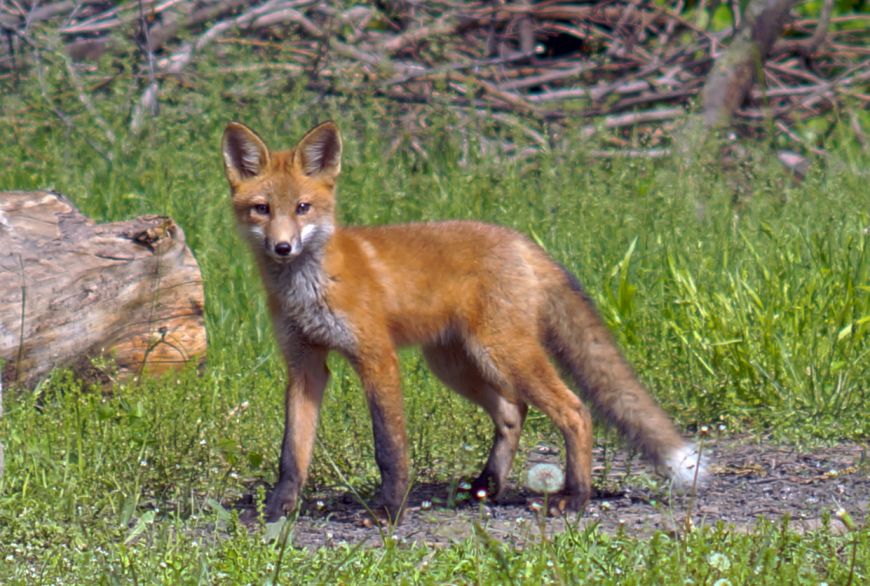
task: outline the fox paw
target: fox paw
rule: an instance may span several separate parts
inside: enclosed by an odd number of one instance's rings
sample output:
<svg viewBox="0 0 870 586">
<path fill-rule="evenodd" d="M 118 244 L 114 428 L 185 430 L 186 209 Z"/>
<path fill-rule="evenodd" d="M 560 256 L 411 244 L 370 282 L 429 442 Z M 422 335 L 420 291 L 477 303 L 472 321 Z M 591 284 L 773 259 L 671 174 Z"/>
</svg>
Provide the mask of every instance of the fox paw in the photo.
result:
<svg viewBox="0 0 870 586">
<path fill-rule="evenodd" d="M 501 484 L 494 474 L 483 473 L 470 484 L 470 495 L 475 499 L 480 501 L 487 500 L 497 500 L 502 490 Z"/>
<path fill-rule="evenodd" d="M 405 508 L 399 505 L 394 505 L 376 502 L 370 505 L 365 512 L 361 512 L 357 520 L 360 525 L 367 528 L 376 527 L 389 527 L 398 525 L 402 521 L 405 512 Z"/>
<path fill-rule="evenodd" d="M 584 512 L 589 499 L 588 495 L 573 493 L 566 493 L 562 492 L 549 495 L 545 498 L 539 498 L 531 499 L 528 503 L 529 509 L 537 513 L 543 513 L 551 517 L 557 517 L 572 513 L 580 513 Z"/>
<path fill-rule="evenodd" d="M 264 517 L 267 522 L 274 522 L 285 516 L 289 516 L 296 510 L 297 504 L 297 498 L 293 493 L 287 495 L 288 491 L 279 485 L 267 499 L 264 512 Z"/>
</svg>

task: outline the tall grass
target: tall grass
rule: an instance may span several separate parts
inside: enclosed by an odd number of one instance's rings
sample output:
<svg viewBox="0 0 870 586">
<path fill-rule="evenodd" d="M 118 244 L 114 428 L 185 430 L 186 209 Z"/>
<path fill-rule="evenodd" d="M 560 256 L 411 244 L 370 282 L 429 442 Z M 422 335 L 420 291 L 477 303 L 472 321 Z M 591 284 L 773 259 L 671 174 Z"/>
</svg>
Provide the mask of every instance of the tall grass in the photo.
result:
<svg viewBox="0 0 870 586">
<path fill-rule="evenodd" d="M 748 428 L 796 429 L 782 421 L 818 424 L 798 427 L 810 435 L 865 436 L 866 418 L 856 417 L 867 396 L 870 301 L 867 248 L 870 202 L 866 186 L 866 154 L 832 144 L 836 164 L 797 185 L 773 164 L 756 166 L 749 201 L 736 208 L 728 179 L 707 168 L 680 175 L 670 163 L 589 161 L 582 142 L 568 138 L 560 150 L 520 162 L 479 154 L 477 135 L 494 133 L 486 124 L 456 132 L 457 119 L 445 111 L 442 129 L 435 129 L 426 160 L 409 149 L 385 159 L 384 116 L 376 104 L 354 100 L 330 101 L 303 94 L 265 95 L 242 107 L 220 94 L 226 80 L 209 80 L 213 95 L 170 94 L 157 125 L 139 139 L 125 133 L 122 105 L 109 101 L 105 106 L 124 142 L 113 147 L 111 161 L 103 160 L 84 140 L 94 132 L 84 115 L 76 131 L 58 125 L 39 98 L 35 108 L 9 97 L 2 131 L 15 139 L 0 146 L 0 189 L 54 188 L 66 193 L 86 213 L 104 222 L 147 212 L 172 215 L 184 229 L 205 277 L 210 364 L 254 376 L 265 365 L 273 378 L 278 376 L 260 289 L 243 246 L 232 225 L 218 151 L 219 135 L 226 120 L 241 119 L 260 130 L 273 147 L 290 147 L 306 128 L 323 118 L 336 118 L 344 132 L 346 157 L 339 195 L 341 219 L 348 223 L 383 223 L 470 217 L 509 225 L 533 237 L 582 279 L 656 395 L 687 425 L 721 420 Z"/>
<path fill-rule="evenodd" d="M 60 371 L 32 392 L 7 392 L 0 436 L 6 447 L 6 472 L 0 481 L 0 573 L 23 583 L 75 575 L 74 582 L 149 580 L 234 583 L 266 580 L 275 550 L 228 522 L 222 507 L 257 481 L 273 479 L 282 419 L 282 374 L 256 274 L 232 223 L 219 152 L 220 135 L 227 120 L 242 120 L 261 132 L 272 147 L 290 147 L 310 125 L 330 117 L 343 131 L 346 152 L 339 194 L 340 217 L 346 224 L 472 218 L 511 226 L 531 236 L 582 280 L 643 379 L 684 429 L 720 422 L 736 433 L 768 433 L 789 440 L 866 439 L 870 349 L 869 154 L 831 134 L 829 164 L 818 164 L 804 183 L 796 183 L 774 163 L 756 163 L 747 196 L 736 206 L 729 177 L 712 168 L 681 172 L 671 162 L 595 161 L 569 129 L 557 149 L 517 161 L 496 153 L 481 155 L 482 136 L 523 144 L 524 137 L 499 130 L 484 119 L 472 127 L 445 109 L 426 141 L 426 156 L 404 147 L 387 157 L 396 122 L 389 105 L 369 96 L 329 98 L 307 94 L 282 81 L 220 76 L 206 63 L 197 74 L 195 92 L 167 85 L 160 118 L 138 138 L 127 134 L 126 121 L 137 86 L 132 77 L 93 99 L 121 141 L 109 146 L 66 88 L 62 72 L 50 69 L 16 87 L 2 87 L 0 189 L 56 188 L 97 221 L 118 220 L 145 213 L 170 214 L 183 228 L 204 275 L 209 346 L 206 370 L 122 385 L 106 395 Z M 677 542 L 661 535 L 648 543 L 596 533 L 568 534 L 497 567 L 501 558 L 476 542 L 434 552 L 423 548 L 291 553 L 282 563 L 296 580 L 375 582 L 401 575 L 427 580 L 485 581 L 487 575 L 506 575 L 516 580 L 619 582 L 617 570 L 642 575 L 644 584 L 659 576 L 755 583 L 774 563 L 780 576 L 837 580 L 840 539 L 824 534 L 800 540 L 772 526 L 743 537 L 717 529 Z M 484 458 L 492 429 L 484 414 L 441 388 L 413 350 L 402 355 L 413 463 L 421 478 L 446 480 L 473 473 Z M 336 468 L 362 490 L 377 482 L 368 414 L 358 382 L 346 364 L 334 359 L 312 471 L 312 484 L 339 484 Z M 545 418 L 532 414 L 523 444 L 558 437 Z M 711 569 L 709 557 L 720 542 L 731 560 L 728 569 Z M 61 125 L 53 111 L 67 111 L 75 126 Z M 860 545 L 866 577 L 867 543 Z"/>
</svg>

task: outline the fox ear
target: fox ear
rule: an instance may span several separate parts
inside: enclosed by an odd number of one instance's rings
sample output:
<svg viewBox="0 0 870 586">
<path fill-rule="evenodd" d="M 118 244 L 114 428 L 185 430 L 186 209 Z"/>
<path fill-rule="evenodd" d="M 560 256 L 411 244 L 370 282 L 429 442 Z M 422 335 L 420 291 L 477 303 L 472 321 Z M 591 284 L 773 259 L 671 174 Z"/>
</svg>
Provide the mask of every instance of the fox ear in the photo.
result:
<svg viewBox="0 0 870 586">
<path fill-rule="evenodd" d="M 270 157 L 268 148 L 260 137 L 252 130 L 243 124 L 236 122 L 230 122 L 223 133 L 222 148 L 225 170 L 228 180 L 232 184 L 260 175 L 269 163 Z"/>
<path fill-rule="evenodd" d="M 325 176 L 333 180 L 339 175 L 341 167 L 341 156 L 342 146 L 340 134 L 336 125 L 332 122 L 325 122 L 310 130 L 300 141 L 295 149 L 297 160 L 304 174 L 311 176 Z"/>
</svg>

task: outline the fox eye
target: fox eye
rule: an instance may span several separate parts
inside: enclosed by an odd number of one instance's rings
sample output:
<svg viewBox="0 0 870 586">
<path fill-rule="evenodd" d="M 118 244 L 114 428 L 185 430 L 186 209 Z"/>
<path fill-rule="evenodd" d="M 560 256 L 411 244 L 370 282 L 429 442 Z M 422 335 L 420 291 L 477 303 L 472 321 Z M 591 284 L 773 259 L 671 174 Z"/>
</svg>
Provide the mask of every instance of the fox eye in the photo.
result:
<svg viewBox="0 0 870 586">
<path fill-rule="evenodd" d="M 303 215 L 307 213 L 311 208 L 311 204 L 306 202 L 299 202 L 296 207 L 296 215 Z"/>
<path fill-rule="evenodd" d="M 257 204 L 253 206 L 253 209 L 257 214 L 262 215 L 268 215 L 270 210 L 269 211 L 269 206 L 266 204 Z"/>
</svg>

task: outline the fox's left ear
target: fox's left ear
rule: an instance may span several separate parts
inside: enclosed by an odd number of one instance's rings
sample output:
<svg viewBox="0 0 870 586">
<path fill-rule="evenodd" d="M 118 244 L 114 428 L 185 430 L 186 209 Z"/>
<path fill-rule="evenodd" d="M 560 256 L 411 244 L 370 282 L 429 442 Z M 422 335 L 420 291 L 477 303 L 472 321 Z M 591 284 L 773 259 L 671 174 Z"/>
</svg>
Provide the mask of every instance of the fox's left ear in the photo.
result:
<svg viewBox="0 0 870 586">
<path fill-rule="evenodd" d="M 296 154 L 295 158 L 304 173 L 309 176 L 324 176 L 333 180 L 339 175 L 341 168 L 341 156 L 342 146 L 340 134 L 336 125 L 332 121 L 322 123 L 309 131 L 299 142 L 294 150 Z"/>
</svg>

